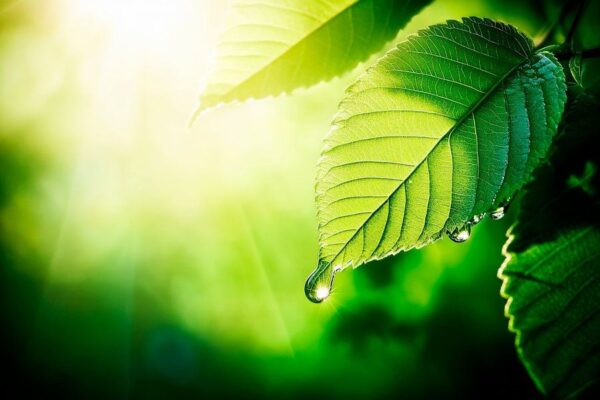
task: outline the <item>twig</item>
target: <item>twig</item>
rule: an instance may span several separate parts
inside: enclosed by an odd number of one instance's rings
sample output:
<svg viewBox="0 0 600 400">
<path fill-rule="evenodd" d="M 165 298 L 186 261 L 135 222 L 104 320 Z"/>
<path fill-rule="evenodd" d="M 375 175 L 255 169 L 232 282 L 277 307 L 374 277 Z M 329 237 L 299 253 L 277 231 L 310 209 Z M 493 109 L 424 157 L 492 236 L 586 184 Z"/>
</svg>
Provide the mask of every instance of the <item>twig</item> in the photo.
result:
<svg viewBox="0 0 600 400">
<path fill-rule="evenodd" d="M 577 11 L 574 17 L 571 25 L 565 39 L 565 43 L 572 45 L 572 41 L 578 27 L 581 19 L 588 4 L 588 0 L 584 0 L 579 3 Z"/>
<path fill-rule="evenodd" d="M 557 59 L 562 61 L 563 60 L 567 60 L 575 56 L 581 56 L 582 59 L 584 59 L 600 57 L 600 47 L 597 48 L 589 49 L 577 52 L 571 51 L 570 50 L 558 52 L 554 54 Z"/>
<path fill-rule="evenodd" d="M 542 33 L 537 35 L 542 37 L 535 48 L 538 49 L 548 46 L 552 41 L 558 27 L 564 20 L 572 11 L 576 7 L 586 0 L 566 1 L 559 13 L 558 17 L 548 25 L 542 29 Z"/>
</svg>

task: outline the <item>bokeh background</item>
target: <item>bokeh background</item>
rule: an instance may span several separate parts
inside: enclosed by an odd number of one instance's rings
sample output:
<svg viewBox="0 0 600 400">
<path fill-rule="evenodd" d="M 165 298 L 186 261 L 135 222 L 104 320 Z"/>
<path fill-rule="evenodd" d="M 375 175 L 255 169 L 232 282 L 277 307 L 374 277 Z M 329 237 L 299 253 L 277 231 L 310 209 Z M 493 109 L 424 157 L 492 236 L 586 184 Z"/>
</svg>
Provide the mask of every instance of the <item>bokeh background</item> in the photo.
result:
<svg viewBox="0 0 600 400">
<path fill-rule="evenodd" d="M 1 392 L 16 390 L 19 398 L 36 393 L 42 397 L 123 398 L 281 397 L 292 398 L 487 398 L 487 394 L 509 398 L 537 398 L 536 391 L 518 360 L 503 312 L 496 272 L 502 260 L 501 250 L 514 210 L 502 222 L 482 221 L 468 242 L 458 245 L 446 239 L 428 247 L 339 274 L 332 297 L 319 306 L 305 300 L 303 282 L 315 264 L 318 247 L 312 188 L 321 142 L 345 88 L 365 66 L 341 78 L 288 96 L 226 106 L 204 114 L 190 130 L 186 126 L 211 61 L 215 43 L 226 22 L 228 2 L 213 0 L 0 0 L 0 358 L 3 364 Z M 474 1 L 438 0 L 412 21 L 396 40 L 430 24 L 471 14 L 507 20 L 533 36 L 558 10 L 535 1 Z"/>
</svg>

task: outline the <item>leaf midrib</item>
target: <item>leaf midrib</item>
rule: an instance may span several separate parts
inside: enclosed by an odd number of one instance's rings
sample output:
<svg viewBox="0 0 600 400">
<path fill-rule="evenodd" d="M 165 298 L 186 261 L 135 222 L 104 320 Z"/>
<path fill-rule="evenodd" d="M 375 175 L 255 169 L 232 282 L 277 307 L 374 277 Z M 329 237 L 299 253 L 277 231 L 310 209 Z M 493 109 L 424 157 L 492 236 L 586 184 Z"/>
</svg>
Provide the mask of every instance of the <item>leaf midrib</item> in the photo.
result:
<svg viewBox="0 0 600 400">
<path fill-rule="evenodd" d="M 530 61 L 531 53 L 526 58 L 507 71 L 498 81 L 487 90 L 477 102 L 466 111 L 464 115 L 457 120 L 454 126 L 441 136 L 432 147 L 431 149 L 419 163 L 415 164 L 414 168 L 404 179 L 369 216 L 357 229 L 355 233 L 350 237 L 346 243 L 335 255 L 330 263 L 333 263 L 339 256 L 355 238 L 360 230 L 364 228 L 365 226 L 371 219 L 396 193 L 404 184 L 428 158 L 442 141 L 444 139 L 452 134 L 469 116 L 473 114 L 490 95 L 511 75 L 526 62 Z M 428 207 L 427 214 L 429 211 Z"/>
</svg>

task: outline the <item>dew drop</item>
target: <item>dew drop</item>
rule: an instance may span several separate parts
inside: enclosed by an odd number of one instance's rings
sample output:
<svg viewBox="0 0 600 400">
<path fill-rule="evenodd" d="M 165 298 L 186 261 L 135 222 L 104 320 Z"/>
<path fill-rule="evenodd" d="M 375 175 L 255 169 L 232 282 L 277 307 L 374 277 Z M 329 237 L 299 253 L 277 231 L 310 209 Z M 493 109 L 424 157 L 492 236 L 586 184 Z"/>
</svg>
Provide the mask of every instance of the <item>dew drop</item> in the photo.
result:
<svg viewBox="0 0 600 400">
<path fill-rule="evenodd" d="M 486 214 L 487 213 L 481 213 L 481 214 L 473 216 L 473 217 L 470 222 L 472 224 L 470 225 L 475 225 L 482 221 Z"/>
<path fill-rule="evenodd" d="M 463 227 L 455 229 L 453 232 L 448 232 L 448 236 L 451 240 L 455 242 L 460 243 L 464 242 L 470 238 L 471 230 L 471 225 L 472 224 L 468 223 L 463 226 Z"/>
<path fill-rule="evenodd" d="M 335 274 L 342 269 L 339 266 L 334 268 L 328 262 L 320 261 L 318 266 L 309 276 L 305 284 L 305 295 L 312 303 L 320 303 L 329 297 L 332 291 L 334 282 Z"/>
<path fill-rule="evenodd" d="M 508 198 L 500 204 L 499 207 L 490 213 L 490 218 L 493 220 L 499 220 L 503 218 L 508 210 L 509 207 L 511 202 L 511 198 Z"/>
<path fill-rule="evenodd" d="M 490 213 L 490 218 L 493 220 L 499 220 L 503 218 L 505 214 L 505 207 L 501 207 L 503 206 L 499 207 Z"/>
</svg>

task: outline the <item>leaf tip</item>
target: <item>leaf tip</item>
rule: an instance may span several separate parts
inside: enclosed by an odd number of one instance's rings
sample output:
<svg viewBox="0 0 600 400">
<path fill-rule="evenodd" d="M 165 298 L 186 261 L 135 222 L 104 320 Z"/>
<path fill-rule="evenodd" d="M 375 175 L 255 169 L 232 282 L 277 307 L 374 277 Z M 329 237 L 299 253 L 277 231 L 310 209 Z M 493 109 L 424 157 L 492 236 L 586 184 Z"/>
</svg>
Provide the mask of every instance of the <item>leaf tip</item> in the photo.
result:
<svg viewBox="0 0 600 400">
<path fill-rule="evenodd" d="M 188 129 L 192 129 L 197 120 L 200 116 L 200 115 L 204 113 L 205 110 L 200 103 L 198 103 L 192 112 L 188 120 L 187 127 Z"/>
</svg>

